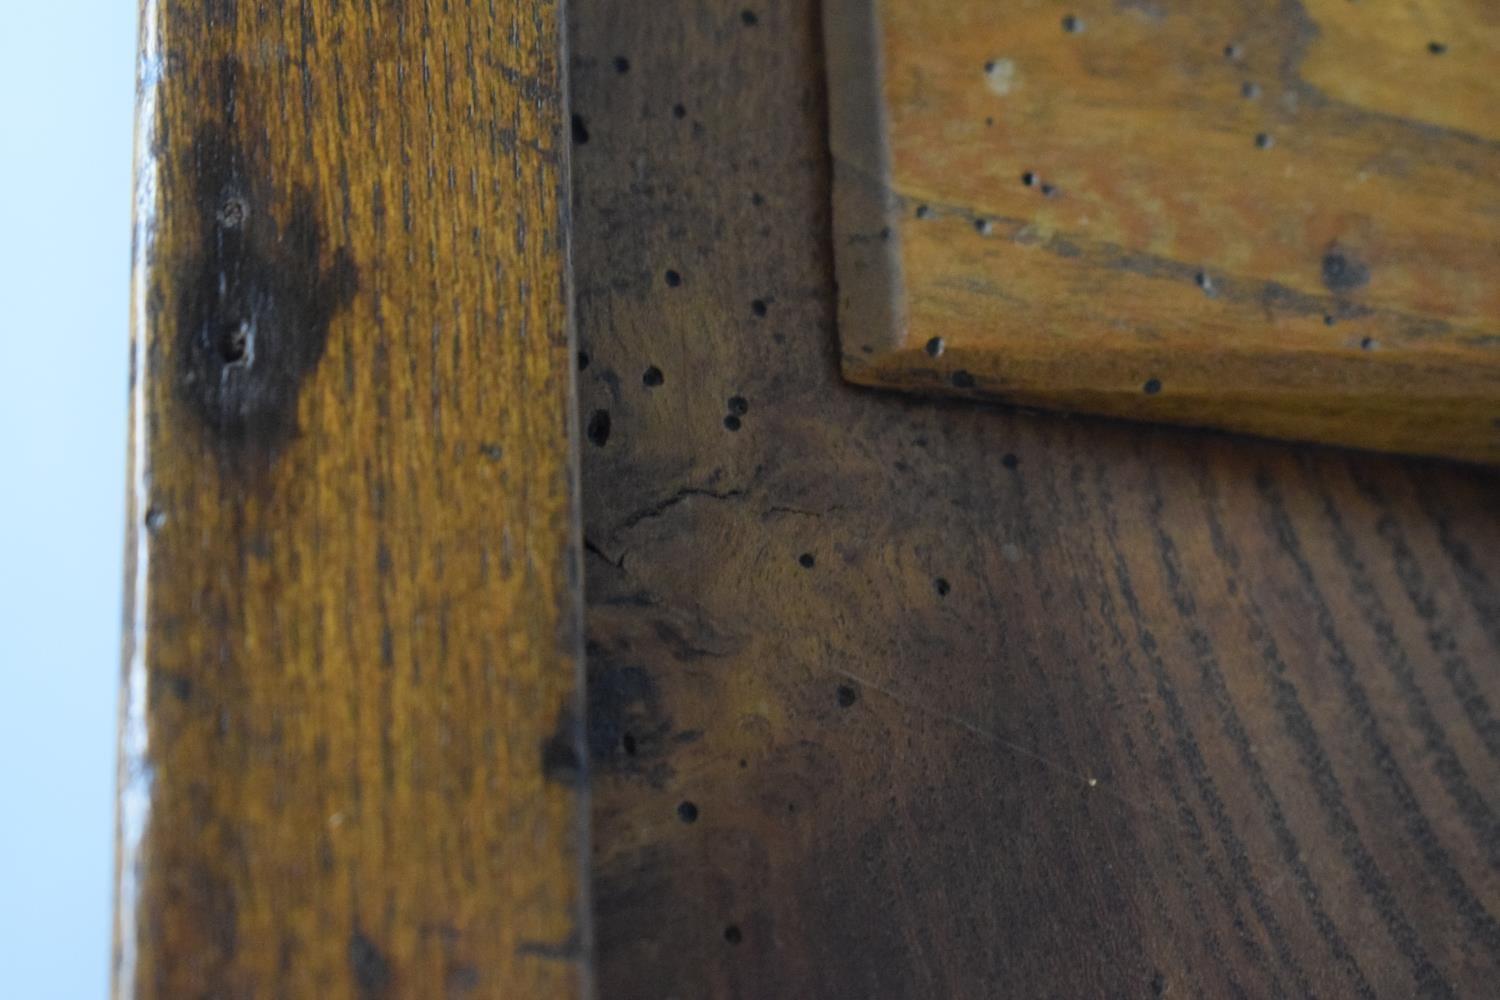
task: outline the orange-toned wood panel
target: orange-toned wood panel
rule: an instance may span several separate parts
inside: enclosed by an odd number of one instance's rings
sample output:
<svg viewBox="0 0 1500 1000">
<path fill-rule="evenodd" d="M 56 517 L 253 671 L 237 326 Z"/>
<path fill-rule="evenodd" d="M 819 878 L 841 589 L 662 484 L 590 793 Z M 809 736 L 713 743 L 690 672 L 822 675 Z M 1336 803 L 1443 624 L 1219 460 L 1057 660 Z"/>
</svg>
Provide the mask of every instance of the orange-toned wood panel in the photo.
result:
<svg viewBox="0 0 1500 1000">
<path fill-rule="evenodd" d="M 500 0 L 484 5 L 152 1 L 143 11 L 136 199 L 130 574 L 123 733 L 116 993 L 120 998 L 586 996 L 590 937 L 583 869 L 586 806 L 580 778 L 581 672 L 566 188 L 567 148 L 559 3 Z"/>
<path fill-rule="evenodd" d="M 993 4 L 972 0 L 833 0 L 827 10 L 843 369 L 856 382 L 1479 461 L 1500 461 L 1500 74 L 1500 19 L 1480 0 L 1430 0 L 1397 6 L 1329 0 L 1263 5 L 1166 1 Z"/>
</svg>

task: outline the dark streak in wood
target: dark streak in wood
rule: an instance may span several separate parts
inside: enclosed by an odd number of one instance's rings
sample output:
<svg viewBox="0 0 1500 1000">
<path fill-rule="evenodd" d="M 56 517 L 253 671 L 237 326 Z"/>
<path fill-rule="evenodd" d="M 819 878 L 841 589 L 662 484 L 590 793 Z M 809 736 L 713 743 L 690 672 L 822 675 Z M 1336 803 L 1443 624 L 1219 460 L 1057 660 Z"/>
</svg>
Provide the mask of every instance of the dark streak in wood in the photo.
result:
<svg viewBox="0 0 1500 1000">
<path fill-rule="evenodd" d="M 181 167 L 193 189 L 189 197 L 202 222 L 194 255 L 180 262 L 182 294 L 178 314 L 179 387 L 209 430 L 228 447 L 262 454 L 280 446 L 295 429 L 297 402 L 302 382 L 323 357 L 330 319 L 350 302 L 357 288 L 357 269 L 346 247 L 327 255 L 313 193 L 299 185 L 283 197 L 272 180 L 261 175 L 239 140 L 225 126 L 201 126 Z M 284 224 L 273 218 L 282 205 L 289 206 Z"/>
</svg>

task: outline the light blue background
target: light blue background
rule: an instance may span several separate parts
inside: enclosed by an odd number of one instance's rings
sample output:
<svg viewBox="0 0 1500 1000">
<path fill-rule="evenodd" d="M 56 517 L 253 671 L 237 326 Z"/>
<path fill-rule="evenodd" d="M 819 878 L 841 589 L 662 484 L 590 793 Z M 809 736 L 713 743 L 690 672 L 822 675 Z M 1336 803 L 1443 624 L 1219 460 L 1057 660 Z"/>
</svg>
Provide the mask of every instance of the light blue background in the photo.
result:
<svg viewBox="0 0 1500 1000">
<path fill-rule="evenodd" d="M 6 2 L 0 10 L 0 685 L 0 993 L 8 1000 L 90 1000 L 107 992 L 113 859 L 113 796 L 125 481 L 131 154 L 137 6 L 130 0 Z"/>
</svg>

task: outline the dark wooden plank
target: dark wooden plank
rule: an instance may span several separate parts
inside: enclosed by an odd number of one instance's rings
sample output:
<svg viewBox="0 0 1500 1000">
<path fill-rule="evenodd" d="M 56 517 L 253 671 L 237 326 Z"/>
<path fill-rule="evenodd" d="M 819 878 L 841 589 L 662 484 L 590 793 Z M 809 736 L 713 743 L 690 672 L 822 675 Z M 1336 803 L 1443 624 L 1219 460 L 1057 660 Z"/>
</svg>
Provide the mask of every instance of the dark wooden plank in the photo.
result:
<svg viewBox="0 0 1500 1000">
<path fill-rule="evenodd" d="M 823 5 L 828 40 L 840 332 L 845 374 L 859 383 L 1485 462 L 1500 462 L 1500 104 L 1500 33 L 1487 0 L 1417 0 L 1397 6 L 1330 0 L 1248 6 L 1228 0 L 1163 0 L 1151 4 L 995 5 L 984 0 L 831 0 Z"/>
<path fill-rule="evenodd" d="M 583 445 L 595 875 L 601 995 L 703 997 L 1482 996 L 1500 972 L 1497 812 L 1500 808 L 1500 481 L 1489 471 L 868 392 L 842 382 L 834 323 L 828 154 L 818 5 L 789 1 L 713 7 L 677 0 L 641 7 L 582 0 L 572 6 L 575 201 L 583 414 L 596 433 Z"/>
<path fill-rule="evenodd" d="M 151 1 L 144 8 L 137 201 L 131 567 L 126 660 L 116 992 L 122 998 L 584 996 L 588 991 L 579 603 L 566 189 L 567 148 L 559 3 L 498 0 L 486 5 Z"/>
</svg>

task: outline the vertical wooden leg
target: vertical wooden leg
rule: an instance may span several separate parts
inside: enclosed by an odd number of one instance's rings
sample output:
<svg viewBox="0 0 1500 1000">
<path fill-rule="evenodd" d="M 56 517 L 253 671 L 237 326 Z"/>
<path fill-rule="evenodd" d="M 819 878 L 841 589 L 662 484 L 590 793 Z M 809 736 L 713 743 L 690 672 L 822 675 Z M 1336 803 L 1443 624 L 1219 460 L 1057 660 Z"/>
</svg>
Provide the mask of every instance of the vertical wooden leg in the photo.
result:
<svg viewBox="0 0 1500 1000">
<path fill-rule="evenodd" d="M 448 4 L 145 0 L 141 35 L 135 252 L 130 578 L 125 640 L 116 993 L 119 998 L 581 996 L 589 994 L 585 799 L 581 738 L 579 586 L 562 27 L 557 0 Z"/>
</svg>

